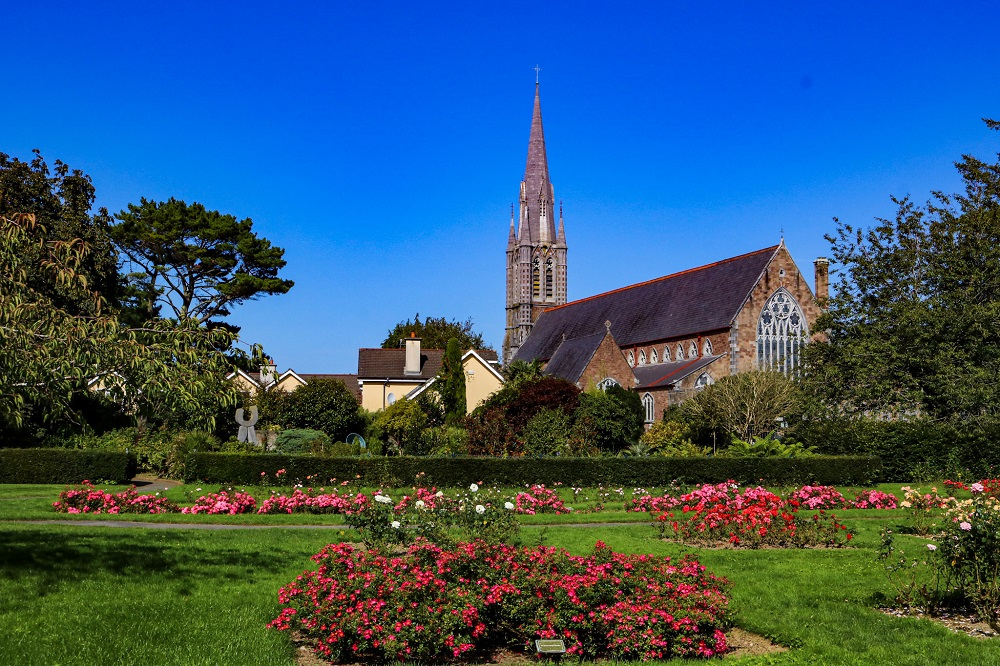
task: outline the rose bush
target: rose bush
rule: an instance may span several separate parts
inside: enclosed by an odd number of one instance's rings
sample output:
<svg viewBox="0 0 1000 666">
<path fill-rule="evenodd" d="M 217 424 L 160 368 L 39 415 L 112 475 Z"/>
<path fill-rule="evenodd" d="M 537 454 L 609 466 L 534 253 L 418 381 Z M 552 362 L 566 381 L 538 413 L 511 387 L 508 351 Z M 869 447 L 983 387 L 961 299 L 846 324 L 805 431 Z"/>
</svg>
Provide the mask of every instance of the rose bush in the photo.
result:
<svg viewBox="0 0 1000 666">
<path fill-rule="evenodd" d="M 160 497 L 158 493 L 151 495 L 137 493 L 135 485 L 115 495 L 96 488 L 89 481 L 84 480 L 79 487 L 61 492 L 57 501 L 52 504 L 56 511 L 71 514 L 83 513 L 92 514 L 150 514 L 173 513 L 181 511 L 177 504 L 164 497 Z"/>
<path fill-rule="evenodd" d="M 349 544 L 328 545 L 313 558 L 319 568 L 305 572 L 278 592 L 282 610 L 268 626 L 282 631 L 295 631 L 312 642 L 316 653 L 329 661 L 418 661 L 438 663 L 487 654 L 496 649 L 514 647 L 531 652 L 533 640 L 542 638 L 564 639 L 568 654 L 587 659 L 656 659 L 684 656 L 712 657 L 728 651 L 724 634 L 728 609 L 727 582 L 710 574 L 695 560 L 617 554 L 599 541 L 590 557 L 573 557 L 563 550 L 545 547 L 519 548 L 476 541 L 445 549 L 421 540 L 400 556 L 390 556 L 376 549 L 361 551 Z"/>
</svg>

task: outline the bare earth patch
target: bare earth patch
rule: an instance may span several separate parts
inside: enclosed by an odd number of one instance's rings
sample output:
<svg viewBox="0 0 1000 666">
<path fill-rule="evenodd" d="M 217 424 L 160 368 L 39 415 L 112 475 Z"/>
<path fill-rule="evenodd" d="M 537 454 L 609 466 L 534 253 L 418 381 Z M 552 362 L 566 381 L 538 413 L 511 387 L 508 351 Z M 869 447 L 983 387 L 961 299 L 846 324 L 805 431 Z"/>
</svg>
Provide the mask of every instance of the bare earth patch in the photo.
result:
<svg viewBox="0 0 1000 666">
<path fill-rule="evenodd" d="M 736 658 L 748 656 L 756 656 L 774 653 L 787 652 L 788 648 L 774 643 L 763 636 L 735 627 L 726 632 L 727 642 L 730 648 L 724 658 Z M 538 659 L 523 653 L 503 650 L 477 663 L 500 666 L 525 666 L 539 663 Z M 297 635 L 293 635 L 293 641 L 297 649 L 296 666 L 328 666 L 328 662 L 324 661 L 314 654 L 310 646 Z M 611 660 L 601 660 L 587 663 L 602 664 L 612 664 Z M 359 664 L 348 664 L 344 666 L 363 666 Z M 700 662 L 697 660 L 692 660 L 692 665 Z"/>
<path fill-rule="evenodd" d="M 928 614 L 914 609 L 898 608 L 878 608 L 880 612 L 896 617 L 912 617 L 926 619 L 944 626 L 956 633 L 963 633 L 969 636 L 982 639 L 997 638 L 999 634 L 985 622 L 980 621 L 973 613 L 954 611 L 944 611 L 935 615 Z"/>
</svg>

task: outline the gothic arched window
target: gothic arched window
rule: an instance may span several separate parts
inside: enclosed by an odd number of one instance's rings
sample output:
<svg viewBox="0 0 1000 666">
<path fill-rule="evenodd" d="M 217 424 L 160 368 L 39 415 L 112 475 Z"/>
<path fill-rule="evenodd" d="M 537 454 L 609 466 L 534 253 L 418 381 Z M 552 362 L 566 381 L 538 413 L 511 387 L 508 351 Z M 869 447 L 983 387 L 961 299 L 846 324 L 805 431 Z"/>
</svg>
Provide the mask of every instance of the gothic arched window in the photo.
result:
<svg viewBox="0 0 1000 666">
<path fill-rule="evenodd" d="M 663 355 L 663 361 L 668 364 L 671 360 L 671 356 L 670 352 L 669 345 L 664 346 Z"/>
<path fill-rule="evenodd" d="M 703 343 L 703 355 L 709 356 L 713 354 L 713 348 L 710 340 L 705 339 Z"/>
<path fill-rule="evenodd" d="M 659 363 L 656 349 L 655 348 L 651 350 L 650 364 L 655 364 Z"/>
<path fill-rule="evenodd" d="M 706 387 L 714 383 L 714 381 L 710 375 L 706 371 L 698 377 L 695 382 L 695 388 L 698 390 L 704 389 Z"/>
<path fill-rule="evenodd" d="M 757 369 L 773 370 L 788 374 L 794 372 L 800 364 L 802 348 L 808 339 L 808 326 L 802 310 L 790 293 L 784 289 L 779 289 L 766 302 L 759 317 L 757 325 Z"/>
<path fill-rule="evenodd" d="M 644 411 L 644 423 L 651 423 L 655 420 L 654 407 L 654 400 L 652 394 L 647 392 L 642 396 L 642 404 Z"/>
<path fill-rule="evenodd" d="M 639 355 L 639 365 L 645 365 L 647 361 L 647 358 L 644 350 L 640 350 Z"/>
<path fill-rule="evenodd" d="M 621 386 L 615 379 L 608 377 L 598 382 L 597 386 L 600 390 L 605 391 L 612 386 Z"/>
<path fill-rule="evenodd" d="M 627 358 L 629 365 L 633 367 L 635 366 L 635 357 L 633 352 L 629 350 Z"/>
<path fill-rule="evenodd" d="M 698 357 L 698 350 L 697 343 L 694 341 L 689 342 L 688 357 L 693 359 Z"/>
<path fill-rule="evenodd" d="M 552 299 L 554 291 L 554 281 L 553 262 L 550 256 L 545 263 L 545 299 Z"/>
<path fill-rule="evenodd" d="M 675 361 L 681 361 L 684 359 L 684 355 L 683 346 L 679 343 L 676 348 L 675 357 Z"/>
<path fill-rule="evenodd" d="M 536 256 L 532 263 L 532 292 L 535 297 L 540 297 L 541 293 L 539 260 Z"/>
</svg>

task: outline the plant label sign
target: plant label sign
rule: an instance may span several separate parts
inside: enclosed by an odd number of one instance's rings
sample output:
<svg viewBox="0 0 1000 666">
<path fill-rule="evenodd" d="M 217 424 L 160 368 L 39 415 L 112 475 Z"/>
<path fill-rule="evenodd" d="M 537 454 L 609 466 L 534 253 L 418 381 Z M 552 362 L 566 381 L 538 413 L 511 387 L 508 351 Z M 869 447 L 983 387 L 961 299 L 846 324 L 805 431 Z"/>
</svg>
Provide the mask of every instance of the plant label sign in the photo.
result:
<svg viewBox="0 0 1000 666">
<path fill-rule="evenodd" d="M 566 648 L 563 640 L 535 640 L 536 649 L 539 654 L 562 654 L 566 653 Z"/>
</svg>

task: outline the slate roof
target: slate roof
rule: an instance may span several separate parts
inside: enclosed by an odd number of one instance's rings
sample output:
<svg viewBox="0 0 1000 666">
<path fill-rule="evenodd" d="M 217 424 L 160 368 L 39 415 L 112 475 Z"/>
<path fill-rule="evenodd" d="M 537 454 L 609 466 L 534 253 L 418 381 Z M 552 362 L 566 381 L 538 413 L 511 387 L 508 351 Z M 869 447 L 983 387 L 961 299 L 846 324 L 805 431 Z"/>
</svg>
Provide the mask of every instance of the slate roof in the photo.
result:
<svg viewBox="0 0 1000 666">
<path fill-rule="evenodd" d="M 637 389 L 668 386 L 678 382 L 691 375 L 699 372 L 724 355 L 708 355 L 685 361 L 639 366 L 633 368 L 633 373 L 639 382 Z"/>
<path fill-rule="evenodd" d="M 338 380 L 345 384 L 347 387 L 356 398 L 360 398 L 360 388 L 358 382 L 358 374 L 314 374 L 295 373 L 306 382 L 310 382 L 316 380 Z"/>
<path fill-rule="evenodd" d="M 553 357 L 565 335 L 567 339 L 583 338 L 604 331 L 606 321 L 612 322 L 611 333 L 621 348 L 657 341 L 688 336 L 729 327 L 780 246 L 771 247 L 551 308 L 543 312 L 533 326 L 529 336 L 518 350 L 513 360 L 548 360 Z"/>
<path fill-rule="evenodd" d="M 606 331 L 591 335 L 563 341 L 545 366 L 545 374 L 565 379 L 570 382 L 577 383 L 606 335 Z"/>
<path fill-rule="evenodd" d="M 396 379 L 427 380 L 434 377 L 441 368 L 445 351 L 441 349 L 421 349 L 420 358 L 420 373 L 416 375 L 404 375 L 405 357 L 405 348 L 384 349 L 380 348 L 360 348 L 359 352 L 357 377 L 361 379 Z M 491 363 L 497 360 L 497 352 L 490 350 L 475 350 L 483 359 Z"/>
</svg>

